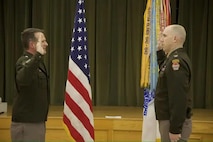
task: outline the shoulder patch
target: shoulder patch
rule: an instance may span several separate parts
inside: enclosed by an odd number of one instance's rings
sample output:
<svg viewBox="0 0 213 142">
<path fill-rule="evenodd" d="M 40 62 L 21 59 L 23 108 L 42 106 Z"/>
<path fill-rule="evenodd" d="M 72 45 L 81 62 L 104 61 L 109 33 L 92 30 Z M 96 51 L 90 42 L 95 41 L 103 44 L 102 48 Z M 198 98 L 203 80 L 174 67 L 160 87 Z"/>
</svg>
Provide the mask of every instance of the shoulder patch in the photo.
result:
<svg viewBox="0 0 213 142">
<path fill-rule="evenodd" d="M 180 62 L 179 59 L 173 59 L 172 62 L 172 66 L 173 70 L 179 70 L 180 65 L 179 62 Z"/>
</svg>

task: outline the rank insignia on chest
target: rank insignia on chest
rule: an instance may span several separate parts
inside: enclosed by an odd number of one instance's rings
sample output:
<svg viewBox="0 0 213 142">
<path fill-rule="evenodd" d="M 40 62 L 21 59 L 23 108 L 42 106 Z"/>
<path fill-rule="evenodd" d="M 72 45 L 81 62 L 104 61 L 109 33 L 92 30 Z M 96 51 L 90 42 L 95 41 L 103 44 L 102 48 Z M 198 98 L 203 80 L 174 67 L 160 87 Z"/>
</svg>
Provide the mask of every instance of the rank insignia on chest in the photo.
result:
<svg viewBox="0 0 213 142">
<path fill-rule="evenodd" d="M 167 66 L 162 66 L 164 67 L 160 70 L 164 72 L 166 67 Z"/>
<path fill-rule="evenodd" d="M 173 70 L 179 70 L 180 65 L 179 62 L 180 62 L 179 59 L 173 59 L 172 62 L 172 66 Z"/>
</svg>

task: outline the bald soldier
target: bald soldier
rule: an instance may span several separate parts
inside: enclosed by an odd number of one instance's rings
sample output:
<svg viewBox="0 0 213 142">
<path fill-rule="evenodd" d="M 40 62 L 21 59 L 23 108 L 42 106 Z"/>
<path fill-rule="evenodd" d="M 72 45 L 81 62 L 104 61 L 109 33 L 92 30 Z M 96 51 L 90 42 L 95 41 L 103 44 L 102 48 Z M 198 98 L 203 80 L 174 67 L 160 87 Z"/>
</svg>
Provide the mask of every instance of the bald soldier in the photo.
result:
<svg viewBox="0 0 213 142">
<path fill-rule="evenodd" d="M 168 25 L 164 30 L 161 38 L 158 44 L 158 48 L 157 55 L 159 67 L 159 76 L 157 84 L 155 100 L 155 104 L 156 118 L 159 122 L 159 127 L 161 138 L 161 142 L 185 142 L 188 140 L 192 130 L 192 126 L 191 115 L 192 117 L 190 90 L 191 82 L 191 63 L 189 58 L 183 48 L 184 43 L 186 38 L 186 32 L 183 26 L 179 25 Z"/>
</svg>

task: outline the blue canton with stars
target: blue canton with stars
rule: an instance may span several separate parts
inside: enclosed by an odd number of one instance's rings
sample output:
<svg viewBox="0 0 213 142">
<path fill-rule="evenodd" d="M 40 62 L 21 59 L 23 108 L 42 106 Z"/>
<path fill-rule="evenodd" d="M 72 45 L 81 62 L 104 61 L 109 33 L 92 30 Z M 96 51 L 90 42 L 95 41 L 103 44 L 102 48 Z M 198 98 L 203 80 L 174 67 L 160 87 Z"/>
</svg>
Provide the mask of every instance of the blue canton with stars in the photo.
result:
<svg viewBox="0 0 213 142">
<path fill-rule="evenodd" d="M 73 33 L 71 43 L 71 50 L 70 55 L 72 60 L 77 64 L 82 71 L 87 77 L 90 82 L 89 60 L 88 57 L 88 51 L 87 34 L 86 22 L 84 4 L 84 0 L 78 0 L 76 12 L 74 23 Z"/>
</svg>

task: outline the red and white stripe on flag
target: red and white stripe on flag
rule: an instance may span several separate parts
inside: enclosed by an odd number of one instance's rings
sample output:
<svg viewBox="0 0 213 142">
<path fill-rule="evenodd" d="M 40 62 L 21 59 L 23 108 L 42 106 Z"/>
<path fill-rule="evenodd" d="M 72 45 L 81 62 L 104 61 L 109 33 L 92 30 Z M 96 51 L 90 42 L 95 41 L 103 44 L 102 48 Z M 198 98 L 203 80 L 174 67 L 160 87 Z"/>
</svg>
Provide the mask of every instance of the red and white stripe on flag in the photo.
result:
<svg viewBox="0 0 213 142">
<path fill-rule="evenodd" d="M 66 86 L 64 105 L 63 122 L 65 125 L 65 127 L 69 134 L 75 141 L 79 142 L 83 142 L 87 141 L 91 142 L 94 141 L 94 124 L 92 104 L 92 96 L 90 82 L 89 59 L 88 59 L 87 36 L 86 22 L 84 4 L 84 0 L 78 0 L 74 22 L 73 34 L 72 37 L 70 51 L 68 71 Z"/>
</svg>

